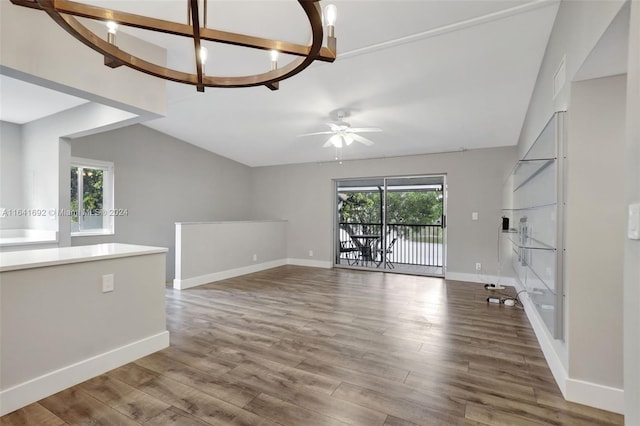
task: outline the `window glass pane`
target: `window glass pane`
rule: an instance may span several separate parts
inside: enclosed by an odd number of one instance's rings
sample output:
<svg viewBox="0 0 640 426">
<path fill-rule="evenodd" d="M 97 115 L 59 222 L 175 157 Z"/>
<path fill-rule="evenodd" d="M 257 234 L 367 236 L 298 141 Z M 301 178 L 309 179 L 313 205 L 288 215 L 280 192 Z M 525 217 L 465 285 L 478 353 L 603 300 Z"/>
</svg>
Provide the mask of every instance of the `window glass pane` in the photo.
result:
<svg viewBox="0 0 640 426">
<path fill-rule="evenodd" d="M 82 208 L 83 220 L 82 229 L 85 230 L 99 229 L 103 228 L 103 218 L 101 210 L 103 209 L 103 171 L 99 169 L 86 168 L 82 168 L 83 176 L 82 175 L 83 185 L 83 203 Z"/>
<path fill-rule="evenodd" d="M 113 208 L 113 163 L 79 158 L 72 158 L 72 164 L 70 168 L 70 219 L 71 231 L 74 236 L 104 234 L 111 234 L 114 230 L 113 218 L 104 212 L 111 212 Z"/>
<path fill-rule="evenodd" d="M 79 210 L 78 201 L 78 167 L 71 167 L 71 171 L 70 182 L 71 189 L 70 200 L 71 198 L 70 208 L 71 212 L 75 212 L 71 217 L 71 232 L 78 232 L 79 228 L 78 218 L 76 214 Z"/>
<path fill-rule="evenodd" d="M 348 241 L 352 235 L 380 235 L 381 230 L 382 212 L 382 189 L 385 182 L 372 179 L 367 180 L 356 180 L 342 181 L 338 183 L 338 194 L 339 200 L 338 207 L 341 241 Z"/>
<path fill-rule="evenodd" d="M 443 209 L 442 190 L 436 190 L 412 190 L 410 191 L 388 191 L 387 196 L 387 222 L 391 224 L 424 225 L 431 225 L 440 224 Z"/>
</svg>

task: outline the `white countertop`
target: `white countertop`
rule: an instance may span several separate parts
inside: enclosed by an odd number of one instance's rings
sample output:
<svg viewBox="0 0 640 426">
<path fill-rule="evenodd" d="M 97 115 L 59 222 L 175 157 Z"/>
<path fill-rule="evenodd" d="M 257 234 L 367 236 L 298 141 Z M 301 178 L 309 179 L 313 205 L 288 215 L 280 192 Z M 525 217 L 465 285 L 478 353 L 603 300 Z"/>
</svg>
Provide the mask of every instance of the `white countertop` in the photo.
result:
<svg viewBox="0 0 640 426">
<path fill-rule="evenodd" d="M 26 269 L 83 262 L 134 256 L 162 253 L 166 253 L 168 248 L 135 245 L 115 243 L 93 245 L 68 247 L 7 252 L 0 253 L 0 272 L 12 271 Z"/>
<path fill-rule="evenodd" d="M 51 244 L 54 244 L 58 242 L 56 238 L 46 239 L 41 238 L 35 239 L 32 237 L 14 237 L 10 238 L 3 238 L 0 242 L 0 247 L 10 246 L 25 245 Z"/>
</svg>

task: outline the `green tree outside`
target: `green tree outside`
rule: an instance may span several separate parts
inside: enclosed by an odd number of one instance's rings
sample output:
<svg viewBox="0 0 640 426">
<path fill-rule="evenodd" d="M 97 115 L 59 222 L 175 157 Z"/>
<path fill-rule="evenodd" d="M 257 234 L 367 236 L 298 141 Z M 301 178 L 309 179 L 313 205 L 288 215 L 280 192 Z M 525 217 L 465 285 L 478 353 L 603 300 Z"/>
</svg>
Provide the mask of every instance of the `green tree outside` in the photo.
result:
<svg viewBox="0 0 640 426">
<path fill-rule="evenodd" d="M 388 192 L 387 197 L 387 223 L 392 224 L 411 224 L 416 225 L 435 224 L 442 216 L 442 191 L 414 192 Z M 340 222 L 357 223 L 381 223 L 381 198 L 380 193 L 366 192 L 356 192 L 354 193 L 347 193 L 340 210 Z"/>
<path fill-rule="evenodd" d="M 82 214 L 88 210 L 96 211 L 103 208 L 103 170 L 86 168 L 71 167 L 71 210 L 77 214 Z M 83 189 L 82 200 L 82 206 L 79 205 L 78 195 L 78 176 L 79 170 L 82 170 Z M 78 218 L 76 214 L 70 219 L 74 222 L 78 222 Z"/>
<path fill-rule="evenodd" d="M 442 191 L 428 191 L 422 192 L 412 191 L 404 192 L 387 192 L 387 224 L 392 225 L 429 225 L 440 224 L 443 212 Z M 341 194 L 341 202 L 339 212 L 339 220 L 345 230 L 351 234 L 354 227 L 348 224 L 365 224 L 362 233 L 378 233 L 382 222 L 381 213 L 381 192 L 350 192 Z M 419 234 L 409 233 L 408 228 L 403 228 L 405 232 L 415 240 L 426 239 Z M 440 242 L 442 237 L 440 228 L 436 237 L 438 241 L 430 242 Z"/>
</svg>

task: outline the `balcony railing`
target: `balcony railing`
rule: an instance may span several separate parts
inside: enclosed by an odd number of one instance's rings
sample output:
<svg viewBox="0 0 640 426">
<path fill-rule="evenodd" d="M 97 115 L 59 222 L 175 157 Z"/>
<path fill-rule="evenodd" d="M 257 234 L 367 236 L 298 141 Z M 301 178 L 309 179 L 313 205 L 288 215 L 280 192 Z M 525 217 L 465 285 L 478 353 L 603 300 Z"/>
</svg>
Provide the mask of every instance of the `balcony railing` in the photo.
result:
<svg viewBox="0 0 640 426">
<path fill-rule="evenodd" d="M 378 223 L 354 223 L 340 222 L 340 240 L 343 246 L 348 245 L 354 246 L 360 249 L 360 259 L 355 258 L 353 253 L 345 252 L 340 253 L 340 259 L 361 263 L 363 252 L 371 265 L 367 266 L 381 267 L 384 257 L 386 251 L 386 260 L 394 264 L 441 267 L 443 266 L 443 228 L 439 225 L 390 224 L 386 226 L 387 232 L 385 243 L 382 237 L 382 225 Z M 361 235 L 380 236 L 367 242 L 356 236 Z M 395 242 L 390 250 L 387 250 L 395 237 Z M 386 243 L 387 251 L 382 245 Z"/>
</svg>

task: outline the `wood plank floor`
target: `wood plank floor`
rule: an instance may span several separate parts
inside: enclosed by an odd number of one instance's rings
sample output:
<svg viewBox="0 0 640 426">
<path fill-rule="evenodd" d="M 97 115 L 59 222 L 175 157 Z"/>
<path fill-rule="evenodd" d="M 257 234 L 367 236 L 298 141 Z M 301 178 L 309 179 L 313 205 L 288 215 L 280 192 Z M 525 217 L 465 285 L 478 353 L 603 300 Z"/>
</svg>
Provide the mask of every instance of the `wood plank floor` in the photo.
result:
<svg viewBox="0 0 640 426">
<path fill-rule="evenodd" d="M 167 290 L 168 327 L 171 333 L 171 347 L 42 400 L 1 418 L 1 425 L 305 425 L 541 425 L 622 425 L 623 416 L 563 401 L 522 308 L 486 304 L 487 293 L 481 285 L 423 277 L 370 272 L 286 266 L 183 291 Z"/>
</svg>

